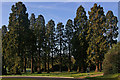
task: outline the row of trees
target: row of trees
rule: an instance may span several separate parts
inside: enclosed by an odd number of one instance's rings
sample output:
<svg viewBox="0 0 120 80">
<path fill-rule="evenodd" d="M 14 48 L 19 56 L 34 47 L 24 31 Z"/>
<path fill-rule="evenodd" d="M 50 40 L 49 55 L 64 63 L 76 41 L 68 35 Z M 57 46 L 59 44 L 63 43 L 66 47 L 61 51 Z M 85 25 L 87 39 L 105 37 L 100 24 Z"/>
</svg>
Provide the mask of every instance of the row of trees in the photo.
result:
<svg viewBox="0 0 120 80">
<path fill-rule="evenodd" d="M 73 22 L 70 18 L 67 22 L 65 26 L 64 26 L 62 22 L 59 22 L 55 28 L 55 22 L 51 19 L 45 26 L 45 21 L 44 17 L 40 14 L 36 19 L 34 13 L 30 15 L 32 16 L 28 20 L 28 15 L 27 10 L 25 6 L 22 2 L 19 2 L 14 5 L 13 5 L 11 9 L 12 11 L 10 14 L 8 27 L 7 28 L 4 24 L 2 27 L 2 59 L 3 63 L 2 66 L 3 74 L 7 74 L 7 71 L 14 74 L 19 74 L 22 72 L 26 72 L 26 67 L 30 67 L 31 69 L 31 73 L 36 72 L 40 73 L 44 70 L 46 72 L 55 71 L 56 65 L 59 65 L 59 69 L 62 73 L 63 69 L 63 66 L 67 66 L 69 72 L 73 69 L 77 70 L 77 72 L 85 72 L 87 67 L 94 69 L 93 67 L 95 64 L 95 71 L 101 70 L 102 68 L 102 63 L 104 58 L 104 54 L 113 46 L 111 45 L 117 43 L 118 30 L 117 23 L 118 21 L 116 15 L 115 17 L 112 11 L 108 11 L 106 15 L 104 13 L 103 9 L 104 8 L 99 5 L 95 4 L 94 5 L 88 13 L 89 14 L 89 18 L 87 18 L 85 9 L 81 6 L 77 9 L 76 16 Z M 74 60 L 75 58 L 75 63 L 73 62 Z"/>
</svg>

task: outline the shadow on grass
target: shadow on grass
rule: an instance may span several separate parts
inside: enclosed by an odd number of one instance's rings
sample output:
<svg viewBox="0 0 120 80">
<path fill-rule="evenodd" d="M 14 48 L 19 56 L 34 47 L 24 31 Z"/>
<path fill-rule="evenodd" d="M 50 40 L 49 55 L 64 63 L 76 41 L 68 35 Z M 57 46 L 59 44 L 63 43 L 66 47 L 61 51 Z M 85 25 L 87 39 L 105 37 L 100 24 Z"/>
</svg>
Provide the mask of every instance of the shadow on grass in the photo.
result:
<svg viewBox="0 0 120 80">
<path fill-rule="evenodd" d="M 116 77 L 118 78 L 101 78 L 91 77 L 87 77 L 84 79 L 93 80 L 120 80 L 120 78 Z"/>
<path fill-rule="evenodd" d="M 26 78 L 3 78 L 0 80 L 36 80 L 38 79 L 34 79 Z"/>
</svg>

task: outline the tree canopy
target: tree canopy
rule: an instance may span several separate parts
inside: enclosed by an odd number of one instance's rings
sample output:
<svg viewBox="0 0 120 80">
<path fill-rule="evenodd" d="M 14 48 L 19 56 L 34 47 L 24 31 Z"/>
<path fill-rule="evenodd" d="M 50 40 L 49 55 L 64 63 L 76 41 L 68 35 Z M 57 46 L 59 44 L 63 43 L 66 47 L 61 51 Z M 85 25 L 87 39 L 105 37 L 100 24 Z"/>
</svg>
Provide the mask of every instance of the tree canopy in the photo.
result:
<svg viewBox="0 0 120 80">
<path fill-rule="evenodd" d="M 60 22 L 56 25 L 55 26 L 55 21 L 51 18 L 45 25 L 45 20 L 44 16 L 40 14 L 37 18 L 35 16 L 33 12 L 30 17 L 29 19 L 28 15 L 26 5 L 21 2 L 16 2 L 11 8 L 11 12 L 9 18 L 9 23 L 7 26 L 5 25 L 2 26 L 1 34 L 2 50 L 2 66 L 3 74 L 19 74 L 26 73 L 26 68 L 31 68 L 31 73 L 37 72 L 38 73 L 42 73 L 43 71 L 49 73 L 55 71 L 66 71 L 71 72 L 69 71 L 75 70 L 78 72 L 85 72 L 87 69 L 87 67 L 90 67 L 90 70 L 101 71 L 102 69 L 103 59 L 106 64 L 110 62 L 105 61 L 108 60 L 110 59 L 105 55 L 107 55 L 111 57 L 107 52 L 111 54 L 112 55 L 114 55 L 112 51 L 112 49 L 115 53 L 116 55 L 120 51 L 116 52 L 115 50 L 119 48 L 114 46 L 113 45 L 117 43 L 118 31 L 118 24 L 117 26 L 118 21 L 116 16 L 114 16 L 113 11 L 108 11 L 105 15 L 103 7 L 100 6 L 95 3 L 88 13 L 87 17 L 86 12 L 82 5 L 79 6 L 76 12 L 76 16 L 75 16 L 74 20 L 68 19 L 65 25 L 61 22 Z M 115 66 L 111 66 L 113 70 Z M 116 63 L 116 59 L 113 58 L 115 61 Z M 104 59 L 104 54 L 105 56 L 105 60 Z M 106 66 L 104 66 L 105 70 Z M 116 71 L 116 67 L 114 71 Z"/>
</svg>

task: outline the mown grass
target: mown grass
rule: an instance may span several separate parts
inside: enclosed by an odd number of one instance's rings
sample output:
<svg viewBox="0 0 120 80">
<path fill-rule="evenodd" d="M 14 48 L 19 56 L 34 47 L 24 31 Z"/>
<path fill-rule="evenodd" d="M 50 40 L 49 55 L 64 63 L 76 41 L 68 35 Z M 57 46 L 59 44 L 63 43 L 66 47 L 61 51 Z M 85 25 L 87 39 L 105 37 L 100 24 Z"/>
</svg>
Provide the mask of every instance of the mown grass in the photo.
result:
<svg viewBox="0 0 120 80">
<path fill-rule="evenodd" d="M 51 73 L 42 72 L 41 74 L 35 73 L 31 74 L 30 72 L 24 73 L 21 75 L 2 75 L 5 76 L 45 76 L 58 77 L 78 77 L 85 76 L 98 74 L 102 74 L 104 72 L 98 72 L 94 73 L 96 72 L 84 73 L 78 73 L 74 71 L 75 72 L 49 72 Z"/>
<path fill-rule="evenodd" d="M 3 78 L 0 80 L 37 80 L 39 79 L 35 79 L 25 78 Z"/>
<path fill-rule="evenodd" d="M 86 79 L 93 80 L 120 80 L 120 73 L 116 73 L 118 74 L 112 74 L 100 76 L 92 77 L 86 77 Z"/>
<path fill-rule="evenodd" d="M 94 80 L 120 80 L 120 73 L 116 74 L 105 75 L 103 76 L 89 77 L 91 75 L 101 74 L 104 72 L 96 72 L 84 73 L 70 72 L 61 72 L 63 73 L 59 72 L 54 72 L 48 73 L 44 72 L 41 74 L 34 73 L 32 74 L 28 72 L 26 73 L 25 73 L 21 75 L 2 75 L 5 76 L 44 76 L 57 77 L 71 77 L 78 78 L 84 76 L 88 76 L 84 78 L 87 78 L 85 79 Z M 34 78 L 30 79 L 32 78 L 4 78 L 1 80 L 40 80 L 36 78 Z"/>
</svg>

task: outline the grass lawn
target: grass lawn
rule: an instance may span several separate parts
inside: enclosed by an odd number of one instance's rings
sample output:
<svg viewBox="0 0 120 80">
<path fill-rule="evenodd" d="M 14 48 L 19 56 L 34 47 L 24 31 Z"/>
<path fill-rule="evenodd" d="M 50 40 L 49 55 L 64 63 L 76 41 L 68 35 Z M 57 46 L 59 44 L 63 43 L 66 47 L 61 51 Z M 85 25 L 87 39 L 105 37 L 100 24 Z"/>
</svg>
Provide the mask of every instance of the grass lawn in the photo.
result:
<svg viewBox="0 0 120 80">
<path fill-rule="evenodd" d="M 119 74 L 112 74 L 103 76 L 89 77 L 89 76 L 98 74 L 102 74 L 104 72 L 96 72 L 84 73 L 70 72 L 61 72 L 63 73 L 59 72 L 54 72 L 48 73 L 44 72 L 41 74 L 33 73 L 32 75 L 30 72 L 26 72 L 28 73 L 25 73 L 21 75 L 2 75 L 5 76 L 43 76 L 56 77 L 69 77 L 80 78 L 78 77 L 87 76 L 84 78 L 91 80 L 120 80 L 120 77 L 117 76 L 120 76 L 120 72 Z M 4 78 L 1 80 L 40 80 L 36 78 L 31 78 L 33 79 L 29 78 L 18 78 L 20 79 L 16 78 Z"/>
<path fill-rule="evenodd" d="M 120 73 L 116 73 L 118 74 L 111 74 L 102 76 L 90 77 L 86 77 L 87 79 L 94 80 L 120 80 Z"/>
<path fill-rule="evenodd" d="M 104 72 L 95 72 L 97 73 L 93 72 L 88 73 L 84 73 L 70 72 L 51 72 L 49 73 L 43 72 L 40 74 L 34 73 L 32 74 L 29 72 L 25 73 L 21 74 L 23 75 L 2 75 L 5 76 L 45 76 L 58 77 L 78 77 L 85 76 L 98 74 L 102 74 Z"/>
<path fill-rule="evenodd" d="M 0 80 L 38 80 L 40 79 L 36 79 L 24 78 L 4 78 Z"/>
<path fill-rule="evenodd" d="M 27 72 L 22 74 L 23 75 L 2 75 L 5 76 L 45 76 L 49 77 L 47 76 L 52 77 L 70 77 L 79 78 L 84 76 L 84 78 L 91 80 L 120 80 L 120 77 L 117 76 L 120 76 L 120 72 L 119 74 L 114 74 L 102 76 L 101 75 L 94 77 L 89 77 L 92 75 L 102 74 L 104 72 L 96 72 L 92 71 L 89 73 L 78 73 L 74 71 L 72 72 L 49 72 L 51 73 L 42 72 L 41 74 L 35 73 L 31 74 L 30 71 L 30 69 L 27 69 Z M 18 78 L 20 79 L 16 78 L 4 78 L 1 80 L 38 80 L 40 79 L 32 78 L 33 79 L 29 78 Z"/>
</svg>

